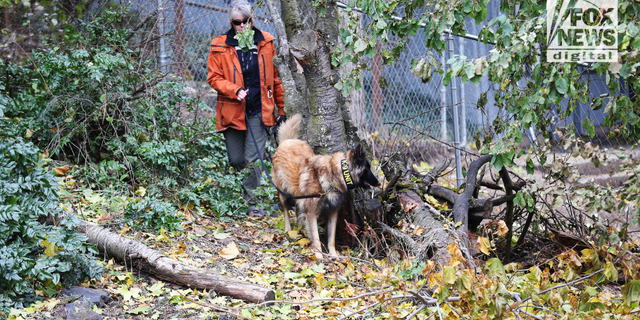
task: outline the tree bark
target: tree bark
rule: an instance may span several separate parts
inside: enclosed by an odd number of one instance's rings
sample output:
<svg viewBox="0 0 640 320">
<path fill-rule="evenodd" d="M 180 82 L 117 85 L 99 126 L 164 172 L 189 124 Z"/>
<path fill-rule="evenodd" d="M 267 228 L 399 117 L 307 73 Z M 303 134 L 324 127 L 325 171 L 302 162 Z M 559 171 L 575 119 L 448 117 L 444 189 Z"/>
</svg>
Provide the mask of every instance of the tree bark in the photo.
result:
<svg viewBox="0 0 640 320">
<path fill-rule="evenodd" d="M 321 16 L 311 0 L 280 1 L 282 15 L 281 20 L 286 29 L 286 34 L 290 50 L 289 71 L 301 98 L 292 103 L 287 111 L 302 114 L 305 122 L 302 127 L 301 138 L 309 143 L 315 153 L 326 154 L 341 151 L 346 151 L 347 147 L 362 142 L 357 135 L 357 128 L 352 124 L 351 116 L 344 97 L 334 86 L 340 79 L 340 74 L 331 66 L 331 58 L 332 50 L 340 45 L 338 10 L 335 0 L 329 0 L 321 5 L 326 11 Z M 266 4 L 270 9 L 273 4 Z M 275 22 L 276 28 L 281 23 Z M 282 37 L 280 31 L 277 36 Z"/>
<path fill-rule="evenodd" d="M 275 294 L 273 290 L 254 284 L 217 274 L 185 264 L 165 256 L 150 248 L 140 242 L 128 239 L 95 225 L 85 223 L 83 231 L 89 240 L 93 244 L 102 252 L 107 255 L 130 265 L 138 264 L 142 269 L 154 275 L 160 279 L 191 288 L 212 290 L 219 294 L 256 303 L 275 300 Z"/>
<path fill-rule="evenodd" d="M 304 98 L 295 82 L 291 67 L 289 66 L 297 64 L 294 57 L 290 56 L 290 47 L 285 25 L 273 0 L 265 0 L 265 3 L 269 11 L 273 21 L 278 39 L 278 55 L 274 59 L 274 64 L 278 70 L 279 76 L 285 92 L 284 100 L 285 104 L 284 109 L 286 114 L 294 114 L 299 106 L 304 106 Z"/>
<path fill-rule="evenodd" d="M 412 248 L 413 254 L 419 259 L 431 259 L 438 263 L 445 265 L 449 263 L 451 256 L 446 247 L 451 243 L 456 243 L 466 259 L 468 264 L 473 264 L 473 254 L 472 256 L 473 245 L 469 243 L 466 234 L 461 232 L 456 232 L 455 228 L 437 210 L 421 201 L 416 200 L 421 198 L 416 194 L 412 192 L 404 192 L 399 194 L 401 202 L 404 208 L 412 208 L 410 215 L 412 223 L 425 229 L 425 232 L 415 241 L 419 246 Z"/>
<path fill-rule="evenodd" d="M 513 236 L 513 225 L 514 207 L 513 200 L 509 200 L 507 204 L 505 215 L 505 222 L 508 228 L 508 231 L 506 237 L 505 257 L 504 260 L 505 263 L 509 263 L 511 258 L 511 240 Z M 499 173 L 504 185 L 506 196 L 510 196 L 513 195 L 513 183 L 505 166 L 503 166 L 499 172 Z"/>
</svg>

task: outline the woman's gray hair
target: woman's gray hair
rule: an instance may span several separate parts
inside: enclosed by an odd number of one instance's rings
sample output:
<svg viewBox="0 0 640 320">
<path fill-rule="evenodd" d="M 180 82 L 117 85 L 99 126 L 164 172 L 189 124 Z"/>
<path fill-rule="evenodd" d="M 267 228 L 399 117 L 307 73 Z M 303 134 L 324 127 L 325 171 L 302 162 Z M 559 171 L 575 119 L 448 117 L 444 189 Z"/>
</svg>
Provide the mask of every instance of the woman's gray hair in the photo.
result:
<svg viewBox="0 0 640 320">
<path fill-rule="evenodd" d="M 228 18 L 232 28 L 233 28 L 232 20 L 233 20 L 235 15 L 239 13 L 246 18 L 251 18 L 251 22 L 248 23 L 247 27 L 254 28 L 259 28 L 256 20 L 252 13 L 251 6 L 246 0 L 234 0 L 230 5 L 228 13 Z"/>
</svg>

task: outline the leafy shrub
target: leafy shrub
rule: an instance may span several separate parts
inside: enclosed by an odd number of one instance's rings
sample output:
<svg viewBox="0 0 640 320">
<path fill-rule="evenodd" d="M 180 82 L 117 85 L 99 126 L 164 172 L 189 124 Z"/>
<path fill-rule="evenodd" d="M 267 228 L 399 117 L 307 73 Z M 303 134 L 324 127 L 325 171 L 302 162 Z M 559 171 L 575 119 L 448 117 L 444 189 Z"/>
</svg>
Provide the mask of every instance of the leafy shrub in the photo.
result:
<svg viewBox="0 0 640 320">
<path fill-rule="evenodd" d="M 127 173 L 127 167 L 123 164 L 119 162 L 111 160 L 104 160 L 97 164 L 89 163 L 84 167 L 81 174 L 85 181 L 87 181 L 92 188 L 103 189 L 107 189 L 117 191 L 123 191 L 128 189 L 126 182 L 130 176 Z"/>
<path fill-rule="evenodd" d="M 174 230 L 181 230 L 182 228 L 181 224 L 183 217 L 177 214 L 175 206 L 169 202 L 150 197 L 146 197 L 142 199 L 135 199 L 129 203 L 124 213 L 125 218 L 131 221 L 134 228 L 138 229 L 161 230 L 159 229 Z"/>
<path fill-rule="evenodd" d="M 187 113 L 209 108 L 198 99 L 185 96 L 184 83 L 178 78 L 168 79 L 157 67 L 152 50 L 157 49 L 147 41 L 155 18 L 141 21 L 126 6 L 108 7 L 100 11 L 92 9 L 84 13 L 92 17 L 69 21 L 61 21 L 61 33 L 57 39 L 48 39 L 48 49 L 34 52 L 24 66 L 0 60 L 0 84 L 0 100 L 5 107 L 2 112 L 11 120 L 3 130 L 8 135 L 25 137 L 42 149 L 48 149 L 53 159 L 85 165 L 80 180 L 88 187 L 127 193 L 144 186 L 150 198 L 166 198 L 181 206 L 188 203 L 207 206 L 216 216 L 229 216 L 246 206 L 241 181 L 245 173 L 237 174 L 230 171 L 222 135 L 216 134 L 215 120 L 207 117 L 189 117 Z M 158 215 L 172 210 L 158 210 Z M 131 212 L 132 217 L 145 216 Z"/>
<path fill-rule="evenodd" d="M 144 46 L 138 46 L 139 34 L 144 34 L 152 22 L 140 24 L 137 29 L 125 24 L 131 15 L 126 5 L 99 12 L 93 19 L 74 20 L 74 24 L 65 24 L 57 46 L 34 52 L 27 65 L 15 65 L 9 62 L 0 62 L 0 82 L 7 84 L 5 88 L 0 88 L 0 95 L 9 102 L 5 111 L 6 116 L 17 121 L 12 127 L 13 135 L 27 137 L 43 149 L 47 148 L 54 157 L 69 159 L 77 163 L 97 162 L 107 158 L 123 160 L 130 150 L 111 148 L 108 142 L 115 140 L 123 140 L 130 136 L 140 139 L 164 140 L 174 135 L 178 127 L 180 107 L 196 102 L 183 98 L 184 87 L 180 82 L 162 81 L 165 75 L 156 70 L 154 59 L 139 59 L 148 56 Z"/>
<path fill-rule="evenodd" d="M 45 225 L 47 217 L 62 214 L 58 204 L 57 185 L 52 174 L 44 172 L 39 166 L 38 150 L 32 143 L 24 141 L 20 138 L 0 139 L 0 299 L 6 301 L 0 308 L 12 306 L 20 307 L 35 300 L 35 290 L 42 290 L 47 293 L 55 294 L 60 285 L 68 286 L 84 280 L 98 277 L 102 269 L 92 260 L 92 254 L 97 253 L 96 249 L 86 243 L 86 237 L 74 229 L 81 224 L 76 215 L 68 215 L 56 225 Z"/>
</svg>

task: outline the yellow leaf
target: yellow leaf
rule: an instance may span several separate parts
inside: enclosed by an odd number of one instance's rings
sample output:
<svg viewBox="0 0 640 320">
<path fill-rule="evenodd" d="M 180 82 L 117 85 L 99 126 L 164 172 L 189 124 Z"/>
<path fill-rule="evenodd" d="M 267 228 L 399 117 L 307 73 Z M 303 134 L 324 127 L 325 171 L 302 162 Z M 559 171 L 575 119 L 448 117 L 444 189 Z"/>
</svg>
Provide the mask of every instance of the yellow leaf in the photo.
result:
<svg viewBox="0 0 640 320">
<path fill-rule="evenodd" d="M 144 197 L 146 193 L 146 189 L 143 187 L 138 187 L 135 192 L 135 194 Z"/>
<path fill-rule="evenodd" d="M 127 233 L 131 228 L 132 227 L 125 226 L 122 230 L 118 232 L 118 234 L 123 235 Z"/>
<path fill-rule="evenodd" d="M 218 252 L 220 256 L 228 260 L 231 260 L 236 258 L 240 253 L 238 249 L 238 248 L 234 242 L 231 242 L 223 249 Z"/>
<path fill-rule="evenodd" d="M 554 290 L 551 290 L 550 295 L 550 301 L 551 305 L 555 307 L 563 304 L 563 300 L 561 295 L 558 291 Z"/>
<path fill-rule="evenodd" d="M 161 228 L 160 232 L 161 234 L 155 237 L 155 241 L 158 242 L 166 242 L 170 240 L 170 238 L 168 238 L 165 232 L 165 229 L 163 228 Z"/>
<path fill-rule="evenodd" d="M 313 280 L 315 286 L 318 288 L 324 288 L 326 281 L 325 275 L 321 273 L 316 273 Z"/>
<path fill-rule="evenodd" d="M 187 303 L 182 306 L 183 309 L 200 309 L 204 308 L 200 305 L 192 302 L 193 303 Z"/>
<path fill-rule="evenodd" d="M 355 294 L 355 292 L 352 286 L 349 286 L 347 287 L 341 291 L 340 295 L 342 298 L 346 298 L 353 297 Z"/>
<path fill-rule="evenodd" d="M 308 238 L 303 238 L 299 240 L 296 243 L 301 246 L 305 246 L 311 242 Z"/>
<path fill-rule="evenodd" d="M 592 265 L 596 268 L 599 267 L 599 257 L 597 253 L 597 252 L 591 249 L 584 249 L 580 252 L 582 253 L 581 260 L 588 264 Z"/>
<path fill-rule="evenodd" d="M 65 166 L 58 167 L 53 169 L 55 175 L 58 176 L 64 176 L 70 171 L 70 167 L 65 165 Z"/>
<path fill-rule="evenodd" d="M 123 300 L 125 301 L 129 301 L 132 297 L 136 298 L 140 297 L 140 289 L 136 288 L 133 288 L 129 290 L 125 285 L 121 285 L 115 292 L 123 296 Z"/>
<path fill-rule="evenodd" d="M 46 308 L 50 311 L 58 305 L 61 301 L 55 298 L 51 298 L 53 299 L 49 299 L 46 304 Z"/>
<path fill-rule="evenodd" d="M 447 210 L 448 208 L 448 206 L 446 202 L 441 203 L 434 197 L 428 194 L 425 194 L 424 196 L 425 200 L 439 210 Z"/>
<path fill-rule="evenodd" d="M 291 230 L 287 232 L 288 236 L 292 239 L 298 239 L 302 237 L 298 231 L 299 230 Z"/>
<path fill-rule="evenodd" d="M 485 254 L 486 255 L 490 255 L 491 246 L 490 241 L 488 238 L 484 237 L 478 237 L 477 240 L 478 247 L 479 251 Z"/>
<path fill-rule="evenodd" d="M 604 267 L 604 275 L 611 281 L 617 281 L 618 279 L 618 272 L 612 262 L 607 262 Z"/>
<path fill-rule="evenodd" d="M 448 250 L 452 257 L 452 262 L 450 263 L 454 266 L 455 266 L 461 263 L 465 263 L 466 261 L 461 251 L 455 244 L 452 243 L 447 246 L 447 250 Z"/>
<path fill-rule="evenodd" d="M 41 246 L 45 247 L 45 254 L 49 257 L 53 257 L 60 248 L 56 246 L 57 245 L 51 243 L 47 240 L 42 240 L 40 243 Z"/>
<path fill-rule="evenodd" d="M 94 192 L 90 189 L 84 189 L 82 193 L 84 197 L 85 200 L 90 203 L 94 204 L 98 203 L 102 201 L 101 195 Z"/>
<path fill-rule="evenodd" d="M 506 272 L 509 273 L 514 273 L 522 268 L 522 265 L 519 263 L 513 262 L 504 266 Z"/>
<path fill-rule="evenodd" d="M 472 279 L 474 275 L 473 271 L 468 270 L 467 271 L 460 275 L 459 279 L 462 286 L 463 291 L 470 292 L 471 292 L 473 288 Z"/>
<path fill-rule="evenodd" d="M 450 285 L 454 284 L 457 279 L 457 277 L 455 273 L 456 272 L 455 268 L 450 266 L 447 266 L 443 268 L 443 279 L 445 283 Z"/>
<path fill-rule="evenodd" d="M 400 270 L 406 270 L 412 267 L 412 263 L 410 259 L 403 259 L 401 263 Z"/>
<path fill-rule="evenodd" d="M 498 220 L 498 228 L 497 232 L 496 232 L 499 237 L 505 237 L 507 234 L 509 230 L 506 224 L 503 220 Z"/>
</svg>

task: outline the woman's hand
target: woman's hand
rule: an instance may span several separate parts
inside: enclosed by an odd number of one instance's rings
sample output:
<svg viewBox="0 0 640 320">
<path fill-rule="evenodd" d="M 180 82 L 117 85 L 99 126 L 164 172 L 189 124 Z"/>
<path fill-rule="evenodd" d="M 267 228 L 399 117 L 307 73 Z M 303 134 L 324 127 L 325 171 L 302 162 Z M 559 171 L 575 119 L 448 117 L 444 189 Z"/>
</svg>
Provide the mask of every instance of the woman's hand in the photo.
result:
<svg viewBox="0 0 640 320">
<path fill-rule="evenodd" d="M 237 100 L 241 101 L 247 96 L 249 89 L 243 90 L 242 89 L 238 91 Z"/>
</svg>

